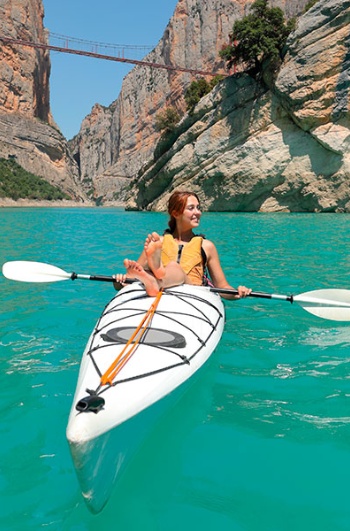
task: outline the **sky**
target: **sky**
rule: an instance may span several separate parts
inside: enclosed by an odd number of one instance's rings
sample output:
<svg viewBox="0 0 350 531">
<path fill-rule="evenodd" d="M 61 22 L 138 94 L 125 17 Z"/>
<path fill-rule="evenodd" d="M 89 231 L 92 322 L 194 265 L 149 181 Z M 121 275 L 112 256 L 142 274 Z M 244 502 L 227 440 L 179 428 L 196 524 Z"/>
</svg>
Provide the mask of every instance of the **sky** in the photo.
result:
<svg viewBox="0 0 350 531">
<path fill-rule="evenodd" d="M 50 34 L 61 35 L 99 43 L 125 45 L 123 57 L 140 60 L 157 44 L 174 12 L 178 0 L 133 0 L 129 2 L 125 0 L 43 0 L 45 14 L 44 25 Z M 119 95 L 123 79 L 134 66 L 117 62 L 50 51 L 51 66 L 50 85 L 50 104 L 53 117 L 65 138 L 70 139 L 79 132 L 81 122 L 90 112 L 96 102 L 108 107 Z M 99 46 L 95 48 L 88 45 L 79 45 L 73 40 L 69 44 L 69 48 L 90 51 L 108 55 L 116 55 L 115 50 Z M 50 45 L 62 47 L 66 46 L 66 39 L 51 36 Z M 141 50 L 127 49 L 131 45 L 146 45 L 149 49 Z"/>
</svg>

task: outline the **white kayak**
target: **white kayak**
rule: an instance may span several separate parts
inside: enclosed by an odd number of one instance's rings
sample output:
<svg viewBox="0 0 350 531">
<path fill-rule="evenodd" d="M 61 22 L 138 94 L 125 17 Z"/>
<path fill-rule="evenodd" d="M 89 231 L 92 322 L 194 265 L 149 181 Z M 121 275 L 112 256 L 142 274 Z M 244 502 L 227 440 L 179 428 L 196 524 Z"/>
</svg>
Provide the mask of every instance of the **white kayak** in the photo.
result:
<svg viewBox="0 0 350 531">
<path fill-rule="evenodd" d="M 91 335 L 83 355 L 75 394 L 67 428 L 67 437 L 83 496 L 91 512 L 99 512 L 108 500 L 116 478 L 125 465 L 143 429 L 147 429 L 157 405 L 167 400 L 161 400 L 189 379 L 206 361 L 214 351 L 222 335 L 225 317 L 224 307 L 220 296 L 206 287 L 185 285 L 165 290 L 159 299 L 148 297 L 140 283 L 134 283 L 123 288 L 106 306 Z M 152 304 L 158 304 L 153 313 L 149 311 Z"/>
</svg>

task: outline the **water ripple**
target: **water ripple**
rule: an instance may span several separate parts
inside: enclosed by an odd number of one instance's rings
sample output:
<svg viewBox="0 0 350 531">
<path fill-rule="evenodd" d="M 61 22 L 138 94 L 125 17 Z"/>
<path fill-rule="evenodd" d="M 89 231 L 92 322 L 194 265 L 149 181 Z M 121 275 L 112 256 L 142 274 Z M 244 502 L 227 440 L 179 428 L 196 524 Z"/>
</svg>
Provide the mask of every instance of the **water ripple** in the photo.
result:
<svg viewBox="0 0 350 531">
<path fill-rule="evenodd" d="M 14 354 L 7 357 L 4 361 L 8 366 L 5 374 L 11 374 L 15 372 L 21 372 L 38 373 L 47 372 L 52 373 L 64 370 L 72 366 L 77 365 L 78 362 L 67 358 L 59 360 L 53 354 L 62 349 L 62 341 L 55 341 L 52 337 L 46 336 L 39 336 L 31 335 L 20 332 L 16 334 L 9 334 L 2 339 L 0 346 L 7 349 Z M 47 358 L 51 355 L 51 359 Z"/>
</svg>

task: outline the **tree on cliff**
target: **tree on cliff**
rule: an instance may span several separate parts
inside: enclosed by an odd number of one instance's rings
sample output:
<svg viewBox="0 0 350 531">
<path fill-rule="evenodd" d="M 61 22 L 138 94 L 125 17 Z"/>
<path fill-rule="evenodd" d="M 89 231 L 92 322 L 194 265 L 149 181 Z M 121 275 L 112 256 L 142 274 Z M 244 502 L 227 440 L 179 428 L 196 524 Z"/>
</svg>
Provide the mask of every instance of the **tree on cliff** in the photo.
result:
<svg viewBox="0 0 350 531">
<path fill-rule="evenodd" d="M 253 69 L 254 72 L 259 73 L 262 67 L 262 63 L 267 59 L 275 59 L 282 56 L 282 51 L 288 36 L 294 25 L 294 19 L 285 24 L 283 12 L 280 8 L 268 8 L 268 0 L 257 0 L 252 4 L 250 13 L 242 19 L 235 22 L 230 36 L 230 42 L 220 51 L 220 55 L 226 62 L 228 68 L 230 69 L 233 64 L 244 64 L 244 70 Z"/>
</svg>

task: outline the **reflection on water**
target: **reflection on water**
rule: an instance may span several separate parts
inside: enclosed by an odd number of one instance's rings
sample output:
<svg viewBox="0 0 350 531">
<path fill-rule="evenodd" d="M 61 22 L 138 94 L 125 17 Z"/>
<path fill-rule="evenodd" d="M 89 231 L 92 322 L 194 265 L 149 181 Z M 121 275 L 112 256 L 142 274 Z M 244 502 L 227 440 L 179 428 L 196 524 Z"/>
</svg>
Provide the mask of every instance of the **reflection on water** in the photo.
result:
<svg viewBox="0 0 350 531">
<path fill-rule="evenodd" d="M 296 441 L 325 441 L 330 436 L 347 445 L 350 434 L 349 402 L 350 394 L 347 383 L 350 375 L 350 360 L 349 351 L 350 327 L 322 321 L 311 327 L 307 314 L 303 313 L 293 316 L 281 306 L 268 306 L 264 312 L 261 306 L 251 305 L 247 301 L 239 312 L 233 307 L 227 309 L 228 316 L 225 335 L 220 346 L 219 365 L 213 388 L 213 404 L 206 421 L 215 426 L 224 425 L 231 428 L 232 437 L 235 431 L 253 433 L 257 438 L 281 438 Z"/>
<path fill-rule="evenodd" d="M 346 348 L 350 347 L 350 326 L 339 326 L 336 328 L 330 328 L 326 327 L 322 329 L 316 328 L 311 327 L 305 335 L 305 337 L 300 340 L 301 344 L 309 345 L 313 345 L 321 348 L 341 346 Z"/>
<path fill-rule="evenodd" d="M 54 373 L 60 371 L 65 371 L 71 367 L 78 366 L 78 360 L 67 356 L 61 357 L 65 350 L 66 343 L 64 337 L 55 338 L 50 335 L 36 334 L 36 330 L 32 329 L 30 334 L 20 330 L 13 330 L 3 334 L 0 341 L 0 347 L 7 356 L 1 360 L 4 365 L 6 374 L 19 373 L 26 372 L 33 375 L 37 373 L 44 372 Z"/>
<path fill-rule="evenodd" d="M 275 386 L 275 392 L 267 391 L 258 386 L 255 378 L 250 378 L 252 391 L 241 388 L 240 382 L 234 379 L 231 385 L 216 384 L 213 388 L 213 405 L 206 421 L 219 425 L 225 424 L 235 430 L 254 432 L 261 437 L 287 437 L 293 440 L 326 440 L 330 433 L 347 443 L 350 433 L 350 418 L 348 414 L 348 408 L 350 393 L 345 389 L 335 387 L 331 392 L 328 386 L 324 389 L 309 389 L 306 381 L 299 387 L 299 393 L 295 393 L 294 389 Z"/>
</svg>

